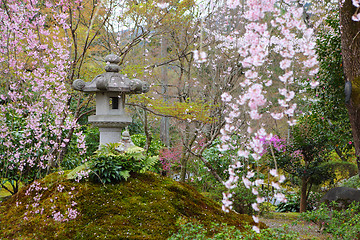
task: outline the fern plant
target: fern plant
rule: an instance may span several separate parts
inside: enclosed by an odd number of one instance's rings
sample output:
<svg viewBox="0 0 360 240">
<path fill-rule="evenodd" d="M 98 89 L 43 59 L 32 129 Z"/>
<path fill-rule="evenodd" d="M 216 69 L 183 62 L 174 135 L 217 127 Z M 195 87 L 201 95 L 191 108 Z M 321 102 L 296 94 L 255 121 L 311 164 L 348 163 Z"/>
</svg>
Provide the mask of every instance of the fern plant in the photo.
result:
<svg viewBox="0 0 360 240">
<path fill-rule="evenodd" d="M 148 157 L 144 154 L 144 149 L 136 146 L 133 146 L 129 148 L 123 153 L 118 152 L 116 149 L 119 145 L 118 143 L 111 143 L 104 146 L 96 152 L 94 156 L 91 160 L 89 164 L 91 171 L 89 175 L 90 179 L 95 182 L 114 183 L 126 180 L 130 177 L 130 173 L 135 172 L 143 173 L 149 170 L 153 170 L 156 165 L 159 161 L 158 156 Z"/>
<path fill-rule="evenodd" d="M 110 183 L 120 182 L 122 180 L 127 180 L 127 179 L 130 175 L 130 170 L 128 170 L 123 166 L 119 163 L 123 162 L 121 161 L 122 156 L 111 155 L 107 155 L 107 156 L 102 155 L 93 159 L 90 163 L 90 169 L 92 170 L 89 176 L 91 180 L 95 182 Z"/>
<path fill-rule="evenodd" d="M 98 156 L 113 154 L 113 155 L 117 155 L 119 153 L 116 150 L 117 147 L 119 147 L 120 143 L 108 143 L 105 145 L 101 145 L 101 148 L 96 151 L 95 150 L 95 155 Z"/>
<path fill-rule="evenodd" d="M 155 168 L 155 167 L 159 162 L 159 157 L 157 156 L 151 156 L 153 157 L 148 157 L 142 160 L 142 169 L 141 167 L 140 173 L 143 173 L 147 171 Z"/>
</svg>

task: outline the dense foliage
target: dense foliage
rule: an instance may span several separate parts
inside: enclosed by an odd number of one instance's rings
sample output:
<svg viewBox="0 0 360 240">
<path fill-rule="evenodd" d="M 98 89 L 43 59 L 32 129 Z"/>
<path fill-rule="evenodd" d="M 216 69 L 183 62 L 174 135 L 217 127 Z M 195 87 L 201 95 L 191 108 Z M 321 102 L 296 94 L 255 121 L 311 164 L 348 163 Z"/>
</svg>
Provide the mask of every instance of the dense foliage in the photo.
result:
<svg viewBox="0 0 360 240">
<path fill-rule="evenodd" d="M 107 144 L 106 146 L 102 146 L 97 152 L 88 163 L 89 168 L 90 172 L 89 176 L 91 180 L 95 182 L 110 183 L 116 183 L 129 178 L 131 173 L 143 173 L 148 170 L 154 168 L 159 161 L 157 156 L 146 156 L 144 153 L 144 149 L 135 146 L 131 147 L 124 152 L 119 152 L 115 149 L 120 145 L 118 144 Z"/>
<path fill-rule="evenodd" d="M 180 225 L 180 230 L 175 234 L 170 237 L 169 240 L 185 240 L 183 239 L 192 240 L 204 240 L 208 239 L 215 240 L 227 240 L 225 239 L 241 240 L 239 239 L 248 240 L 258 239 L 265 240 L 271 240 L 275 239 L 284 240 L 294 240 L 299 238 L 298 234 L 294 232 L 285 229 L 263 229 L 260 233 L 256 233 L 251 230 L 250 226 L 246 226 L 247 231 L 240 231 L 233 226 L 229 226 L 225 224 L 219 224 L 213 223 L 210 229 L 204 228 L 203 224 L 189 222 L 187 223 L 182 222 Z"/>
<path fill-rule="evenodd" d="M 341 52 L 341 46 L 340 31 L 338 13 L 334 10 L 333 16 L 329 16 L 320 30 L 317 37 L 316 51 L 317 53 L 320 66 L 317 76 L 319 81 L 319 86 L 314 92 L 314 102 L 305 110 L 315 112 L 319 118 L 317 119 L 325 131 L 319 131 L 319 134 L 326 134 L 329 142 L 342 160 L 347 160 L 351 154 L 349 152 L 353 146 L 352 140 L 351 127 L 347 110 L 345 104 L 345 80 L 343 68 L 343 62 Z"/>
<path fill-rule="evenodd" d="M 358 239 L 360 236 L 360 213 L 359 215 L 360 208 L 360 204 L 357 202 L 353 202 L 348 208 L 344 209 L 338 209 L 337 203 L 333 203 L 329 206 L 322 204 L 318 209 L 301 214 L 300 218 L 306 221 L 314 223 L 319 226 L 319 230 L 332 234 L 332 239 L 340 240 L 341 239 L 347 240 L 354 239 Z"/>
</svg>

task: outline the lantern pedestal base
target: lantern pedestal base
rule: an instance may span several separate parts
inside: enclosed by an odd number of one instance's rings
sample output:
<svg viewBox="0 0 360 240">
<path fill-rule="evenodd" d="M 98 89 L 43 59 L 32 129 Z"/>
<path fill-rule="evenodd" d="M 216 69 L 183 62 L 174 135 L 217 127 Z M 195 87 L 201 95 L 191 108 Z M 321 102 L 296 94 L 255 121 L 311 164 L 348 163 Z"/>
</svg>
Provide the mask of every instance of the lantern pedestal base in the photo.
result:
<svg viewBox="0 0 360 240">
<path fill-rule="evenodd" d="M 100 134 L 100 146 L 98 147 L 101 147 L 101 145 L 105 145 L 109 143 L 119 143 L 121 139 L 121 134 L 122 128 L 99 128 Z"/>
</svg>

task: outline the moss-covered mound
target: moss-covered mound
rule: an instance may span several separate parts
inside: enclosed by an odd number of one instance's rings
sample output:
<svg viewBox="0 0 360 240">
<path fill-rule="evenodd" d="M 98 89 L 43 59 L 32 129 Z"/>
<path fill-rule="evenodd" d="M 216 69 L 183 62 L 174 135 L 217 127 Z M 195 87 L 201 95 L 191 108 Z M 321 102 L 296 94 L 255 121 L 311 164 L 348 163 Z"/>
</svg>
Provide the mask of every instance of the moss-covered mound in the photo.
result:
<svg viewBox="0 0 360 240">
<path fill-rule="evenodd" d="M 16 195 L 1 204 L 0 209 L 0 239 L 158 239 L 166 239 L 179 229 L 176 223 L 180 220 L 195 221 L 207 226 L 212 222 L 223 222 L 241 229 L 247 224 L 255 224 L 250 216 L 233 213 L 225 214 L 217 203 L 203 196 L 190 186 L 157 175 L 153 173 L 138 174 L 134 175 L 125 182 L 105 185 L 92 183 L 87 181 L 78 183 L 72 180 L 67 180 L 64 174 L 55 173 L 48 176 L 38 183 L 23 189 Z"/>
</svg>

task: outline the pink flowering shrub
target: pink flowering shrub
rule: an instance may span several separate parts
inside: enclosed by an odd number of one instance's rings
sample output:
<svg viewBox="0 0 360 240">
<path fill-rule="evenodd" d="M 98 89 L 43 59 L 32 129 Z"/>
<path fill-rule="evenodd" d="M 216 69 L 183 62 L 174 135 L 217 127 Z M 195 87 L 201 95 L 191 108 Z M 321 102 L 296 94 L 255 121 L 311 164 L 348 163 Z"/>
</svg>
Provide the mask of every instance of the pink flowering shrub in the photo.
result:
<svg viewBox="0 0 360 240">
<path fill-rule="evenodd" d="M 58 3 L 53 6 L 52 1 L 43 1 L 53 15 L 56 23 L 51 29 L 47 25 L 47 17 L 42 10 L 37 0 L 29 0 L 23 1 L 16 0 L 12 1 L 1 1 L 0 16 L 1 25 L 0 30 L 0 72 L 1 76 L 0 109 L 0 168 L 3 169 L 0 174 L 0 186 L 13 194 L 18 191 L 19 181 L 27 184 L 45 175 L 53 167 L 59 166 L 69 141 L 67 134 L 78 126 L 69 109 L 68 102 L 70 98 L 67 82 L 68 72 L 71 65 L 69 47 L 63 38 L 64 30 L 68 29 L 67 21 L 68 15 L 64 11 L 74 6 L 68 3 Z M 79 151 L 85 148 L 84 139 L 81 133 L 77 137 Z M 5 186 L 6 181 L 12 185 L 11 189 Z"/>
<path fill-rule="evenodd" d="M 161 162 L 163 170 L 167 172 L 169 172 L 175 168 L 179 167 L 180 165 L 180 161 L 182 156 L 183 150 L 181 145 L 179 145 L 174 147 L 168 148 L 164 148 L 160 150 L 159 155 L 159 161 Z"/>
<path fill-rule="evenodd" d="M 264 146 L 264 149 L 262 153 L 260 153 L 261 156 L 271 151 L 271 147 L 272 148 L 277 151 L 282 152 L 280 151 L 285 151 L 286 147 L 285 144 L 285 140 L 284 140 L 280 138 L 276 135 L 274 135 L 269 139 L 267 139 L 264 137 L 259 140 L 262 141 Z"/>
</svg>

